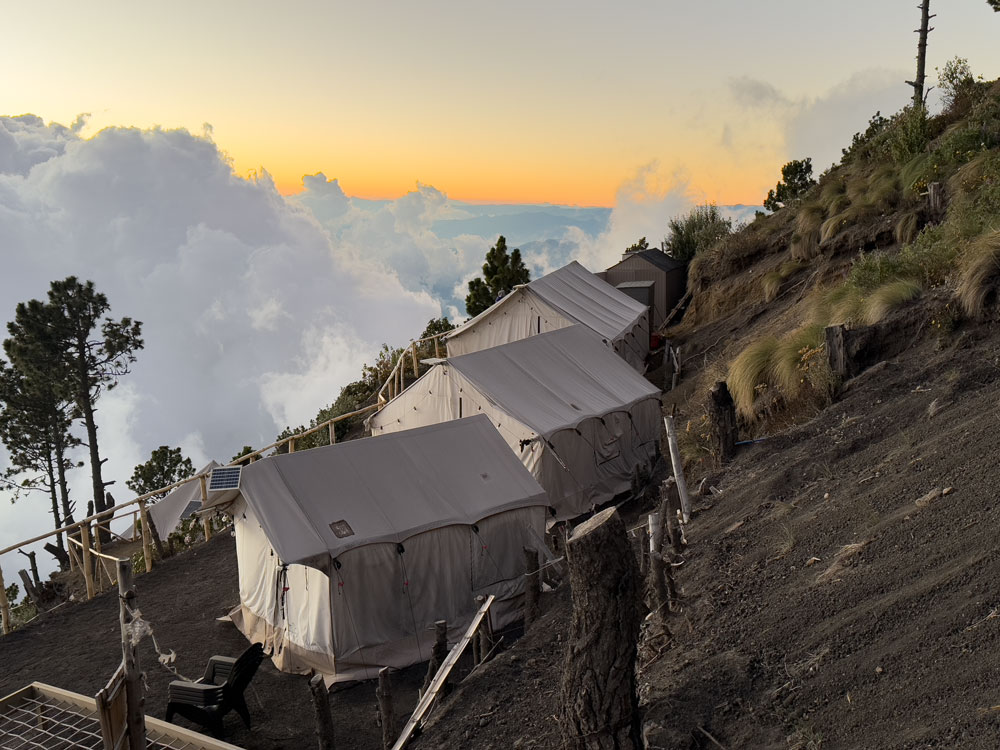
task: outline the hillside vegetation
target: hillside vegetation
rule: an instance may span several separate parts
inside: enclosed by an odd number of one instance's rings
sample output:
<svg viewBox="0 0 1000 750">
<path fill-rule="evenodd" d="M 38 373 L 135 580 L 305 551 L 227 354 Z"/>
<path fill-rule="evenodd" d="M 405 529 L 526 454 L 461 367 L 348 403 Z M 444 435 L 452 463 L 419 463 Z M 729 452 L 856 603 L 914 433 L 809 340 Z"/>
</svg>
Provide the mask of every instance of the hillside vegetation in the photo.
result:
<svg viewBox="0 0 1000 750">
<path fill-rule="evenodd" d="M 745 325 L 723 336 L 719 346 L 693 365 L 705 367 L 693 392 L 705 391 L 713 380 L 727 380 L 745 427 L 752 436 L 767 433 L 776 427 L 808 416 L 827 403 L 832 379 L 823 354 L 825 326 L 840 324 L 850 327 L 872 326 L 911 302 L 927 317 L 926 325 L 945 336 L 963 321 L 995 316 L 1000 266 L 1000 81 L 991 84 L 975 81 L 965 68 L 946 87 L 946 108 L 936 117 L 912 105 L 888 119 L 877 114 L 844 152 L 841 163 L 828 170 L 801 198 L 737 231 L 695 257 L 690 268 L 691 307 L 682 325 L 671 333 L 681 341 L 748 310 L 766 311 L 767 325 Z M 941 205 L 932 207 L 929 192 L 940 189 Z"/>
</svg>

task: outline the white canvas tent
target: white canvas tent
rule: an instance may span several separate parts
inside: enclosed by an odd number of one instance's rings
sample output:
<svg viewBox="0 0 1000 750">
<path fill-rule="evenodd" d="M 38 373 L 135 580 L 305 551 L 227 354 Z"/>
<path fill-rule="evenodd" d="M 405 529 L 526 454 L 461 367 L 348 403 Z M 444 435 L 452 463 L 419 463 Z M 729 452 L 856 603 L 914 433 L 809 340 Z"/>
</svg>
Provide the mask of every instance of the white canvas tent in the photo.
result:
<svg viewBox="0 0 1000 750">
<path fill-rule="evenodd" d="M 649 331 L 646 307 L 594 275 L 575 261 L 527 284 L 519 286 L 488 309 L 444 336 L 449 357 L 467 354 L 577 324 L 586 326 L 597 334 L 637 370 L 643 371 L 649 348 Z"/>
<path fill-rule="evenodd" d="M 487 418 L 483 417 L 263 459 L 242 468 L 237 491 L 210 495 L 209 503 L 227 499 L 234 518 L 239 572 L 240 605 L 231 618 L 249 640 L 263 642 L 280 670 L 302 674 L 315 669 L 331 682 L 375 677 L 382 666 L 401 668 L 430 658 L 434 621 L 447 620 L 451 637 L 462 633 L 477 610 L 476 596 L 496 595 L 492 614 L 494 626 L 500 627 L 517 618 L 517 599 L 523 592 L 523 546 L 542 547 L 547 500 L 542 489 L 509 451 Z"/>
<path fill-rule="evenodd" d="M 587 328 L 575 325 L 447 360 L 434 366 L 394 400 L 370 417 L 367 424 L 375 435 L 486 413 L 512 450 L 544 488 L 559 520 L 574 517 L 628 489 L 635 466 L 648 464 L 657 454 L 661 420 L 659 391 L 612 352 Z"/>
<path fill-rule="evenodd" d="M 170 534 L 177 529 L 181 521 L 189 517 L 202 506 L 201 485 L 200 481 L 195 480 L 182 485 L 154 504 L 149 506 L 148 511 L 156 527 L 157 533 L 164 542 Z M 196 476 L 209 474 L 211 470 L 221 465 L 213 460 L 197 472 Z"/>
</svg>

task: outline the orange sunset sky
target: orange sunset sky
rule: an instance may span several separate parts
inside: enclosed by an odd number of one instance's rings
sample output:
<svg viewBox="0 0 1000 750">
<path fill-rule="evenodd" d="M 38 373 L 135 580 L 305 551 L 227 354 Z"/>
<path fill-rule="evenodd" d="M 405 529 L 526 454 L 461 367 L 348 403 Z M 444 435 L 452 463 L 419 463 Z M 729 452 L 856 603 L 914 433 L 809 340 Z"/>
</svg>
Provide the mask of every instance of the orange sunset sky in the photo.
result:
<svg viewBox="0 0 1000 750">
<path fill-rule="evenodd" d="M 395 198 L 422 181 L 460 200 L 613 206 L 619 187 L 642 167 L 653 164 L 664 183 L 683 177 L 695 196 L 723 203 L 759 203 L 786 160 L 811 156 L 820 172 L 876 109 L 890 113 L 905 104 L 912 70 L 918 12 L 911 0 L 812 2 L 790 0 L 677 2 L 636 0 L 618 3 L 518 0 L 490 5 L 433 0 L 423 3 L 293 2 L 281 4 L 225 0 L 170 5 L 56 2 L 44 5 L 21 3 L 6 8 L 0 99 L 8 115 L 30 112 L 68 126 L 81 113 L 90 113 L 84 136 L 108 126 L 185 128 L 200 134 L 205 122 L 240 176 L 264 168 L 285 194 L 301 190 L 301 176 L 322 171 L 356 197 Z M 950 0 L 937 6 L 928 70 L 959 54 L 986 77 L 1000 76 L 1000 19 L 983 0 Z"/>
</svg>

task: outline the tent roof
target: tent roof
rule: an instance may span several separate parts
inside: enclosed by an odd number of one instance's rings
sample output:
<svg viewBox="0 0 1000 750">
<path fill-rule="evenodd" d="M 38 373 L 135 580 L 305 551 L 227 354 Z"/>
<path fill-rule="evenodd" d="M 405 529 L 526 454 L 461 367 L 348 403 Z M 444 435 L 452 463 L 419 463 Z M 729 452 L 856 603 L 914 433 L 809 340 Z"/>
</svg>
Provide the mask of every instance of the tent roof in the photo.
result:
<svg viewBox="0 0 1000 750">
<path fill-rule="evenodd" d="M 575 427 L 585 419 L 630 407 L 634 403 L 659 394 L 658 390 L 584 326 L 576 325 L 449 359 L 447 364 L 475 383 L 488 398 L 509 414 L 539 434 L 547 437 L 558 430 Z"/>
<path fill-rule="evenodd" d="M 326 569 L 329 559 L 358 546 L 382 542 L 401 542 L 423 531 L 454 524 L 472 524 L 504 510 L 549 504 L 545 492 L 513 454 L 485 415 L 268 458 L 243 468 L 239 491 L 253 510 L 279 557 L 285 564 L 302 563 Z"/>
<path fill-rule="evenodd" d="M 577 262 L 573 262 L 528 284 L 528 289 L 572 320 L 587 326 L 609 341 L 616 339 L 624 332 L 630 330 L 646 311 L 646 306 L 629 297 L 593 274 Z"/>
<path fill-rule="evenodd" d="M 589 271 L 576 261 L 571 263 L 525 285 L 520 285 L 489 308 L 447 334 L 445 339 L 457 336 L 489 317 L 515 297 L 519 291 L 526 289 L 560 312 L 570 320 L 587 326 L 609 341 L 614 340 L 627 331 L 645 314 L 646 306 L 629 297 Z"/>
<path fill-rule="evenodd" d="M 676 259 L 660 250 L 650 249 L 641 251 L 637 254 L 644 260 L 666 272 L 669 272 L 685 268 L 687 264 L 682 261 Z"/>
</svg>

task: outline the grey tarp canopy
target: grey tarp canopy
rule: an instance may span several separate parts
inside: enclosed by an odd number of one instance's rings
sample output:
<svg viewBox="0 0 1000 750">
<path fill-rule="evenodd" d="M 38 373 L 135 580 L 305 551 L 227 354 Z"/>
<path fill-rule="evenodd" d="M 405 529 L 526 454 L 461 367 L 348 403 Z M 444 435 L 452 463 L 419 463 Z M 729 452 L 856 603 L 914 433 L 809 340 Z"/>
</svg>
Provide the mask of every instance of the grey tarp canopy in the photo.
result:
<svg viewBox="0 0 1000 750">
<path fill-rule="evenodd" d="M 548 493 L 550 502 L 560 519 L 575 516 L 627 489 L 636 466 L 644 465 L 655 458 L 660 431 L 660 391 L 615 355 L 587 327 L 576 325 L 449 359 L 433 368 L 367 421 L 374 435 L 485 413 L 498 428 L 504 439 Z"/>
<path fill-rule="evenodd" d="M 445 336 L 449 356 L 457 356 L 504 344 L 541 333 L 576 324 L 584 325 L 605 341 L 637 370 L 642 370 L 649 350 L 649 334 L 646 307 L 593 274 L 574 260 L 567 265 L 516 289 L 489 308 Z"/>
<path fill-rule="evenodd" d="M 231 506 L 236 526 L 241 605 L 232 618 L 248 638 L 275 648 L 274 663 L 288 672 L 320 671 L 332 680 L 372 677 L 382 665 L 398 668 L 429 658 L 433 621 L 446 619 L 451 630 L 459 630 L 475 614 L 477 595 L 496 594 L 495 624 L 507 623 L 515 614 L 514 600 L 523 590 L 523 546 L 542 546 L 547 500 L 544 491 L 510 452 L 489 420 L 483 417 L 267 458 L 242 468 L 238 496 Z"/>
<path fill-rule="evenodd" d="M 182 520 L 189 517 L 202 506 L 201 482 L 196 479 L 178 487 L 161 500 L 149 506 L 148 513 L 152 518 L 159 536 L 164 541 L 179 525 Z M 221 465 L 213 460 L 197 471 L 195 476 L 208 475 L 212 469 Z"/>
</svg>

